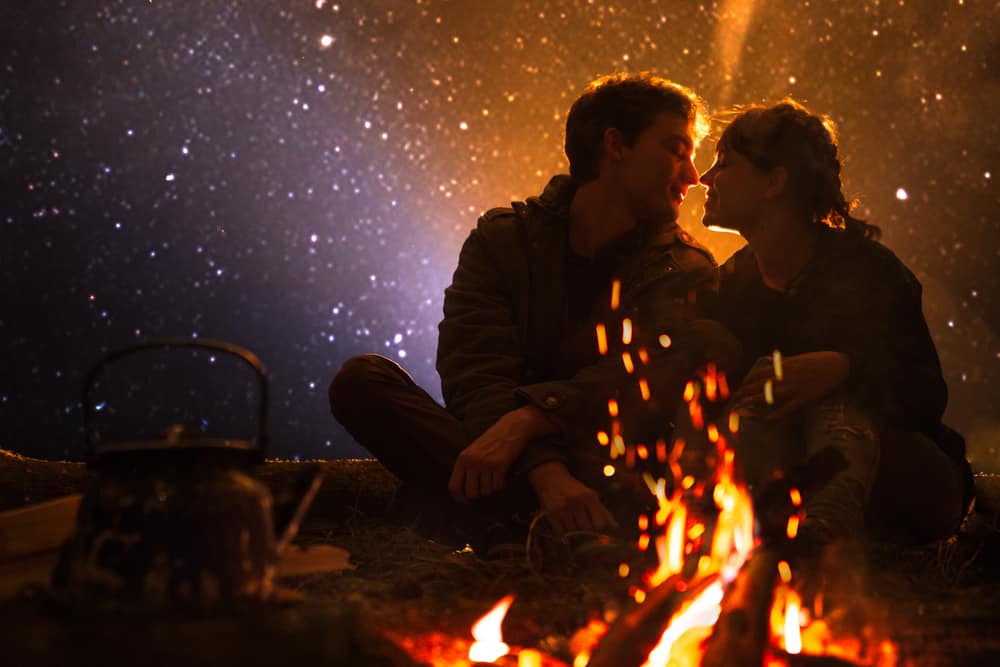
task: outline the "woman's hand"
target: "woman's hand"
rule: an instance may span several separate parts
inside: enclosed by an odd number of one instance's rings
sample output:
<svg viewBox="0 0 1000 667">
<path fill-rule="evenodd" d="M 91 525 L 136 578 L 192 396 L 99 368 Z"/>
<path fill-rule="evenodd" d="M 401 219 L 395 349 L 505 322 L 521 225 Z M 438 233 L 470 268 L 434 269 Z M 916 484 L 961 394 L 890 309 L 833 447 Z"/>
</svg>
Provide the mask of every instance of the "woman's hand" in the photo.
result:
<svg viewBox="0 0 1000 667">
<path fill-rule="evenodd" d="M 774 406 L 767 415 L 768 419 L 778 419 L 788 416 L 800 408 L 820 400 L 831 394 L 847 380 L 850 369 L 850 358 L 844 353 L 829 351 L 818 351 L 783 358 L 781 362 L 781 380 L 776 377 L 774 364 L 770 358 L 762 359 L 755 364 L 733 396 L 736 411 L 745 411 L 755 414 L 766 413 L 768 404 Z M 768 392 L 774 400 L 770 403 L 766 400 Z M 769 382 L 771 386 L 769 393 L 766 386 Z"/>
</svg>

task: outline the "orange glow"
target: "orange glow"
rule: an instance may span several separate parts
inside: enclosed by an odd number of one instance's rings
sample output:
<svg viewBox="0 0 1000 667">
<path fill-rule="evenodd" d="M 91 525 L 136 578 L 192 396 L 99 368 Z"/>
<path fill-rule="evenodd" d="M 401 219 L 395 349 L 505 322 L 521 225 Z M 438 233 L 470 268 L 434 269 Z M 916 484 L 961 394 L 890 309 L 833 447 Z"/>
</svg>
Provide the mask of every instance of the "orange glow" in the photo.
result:
<svg viewBox="0 0 1000 667">
<path fill-rule="evenodd" d="M 775 378 L 778 382 L 783 380 L 783 369 L 782 356 L 779 350 L 774 350 L 772 354 L 772 360 Z"/>
<path fill-rule="evenodd" d="M 542 667 L 542 654 L 538 651 L 534 649 L 524 649 L 518 653 L 518 667 Z"/>
<path fill-rule="evenodd" d="M 650 542 L 650 534 L 644 533 L 639 536 L 638 543 L 638 547 L 641 551 L 645 551 L 648 547 Z"/>
<path fill-rule="evenodd" d="M 608 404 L 608 412 L 611 417 L 617 417 L 619 413 L 619 407 L 618 402 L 614 399 L 609 399 Z"/>
<path fill-rule="evenodd" d="M 620 307 L 621 284 L 621 280 L 615 279 L 612 283 L 610 301 L 610 307 L 612 311 L 616 311 Z"/>
<path fill-rule="evenodd" d="M 651 395 L 649 386 L 647 380 L 644 378 L 640 378 L 639 383 L 640 395 L 644 401 L 648 401 Z"/>
<path fill-rule="evenodd" d="M 730 391 L 728 385 L 727 379 L 725 373 L 721 372 L 718 375 L 719 395 L 722 400 L 727 400 L 730 395 Z"/>
<path fill-rule="evenodd" d="M 789 539 L 794 539 L 797 535 L 800 521 L 798 515 L 792 515 L 788 521 L 786 533 Z"/>
<path fill-rule="evenodd" d="M 802 499 L 801 494 L 798 489 L 792 488 L 790 491 L 790 498 L 793 506 L 798 507 L 802 505 Z"/>
<path fill-rule="evenodd" d="M 666 442 L 660 438 L 655 444 L 656 450 L 656 455 L 657 461 L 662 462 L 660 463 L 666 462 L 667 457 L 666 448 Z"/>
<path fill-rule="evenodd" d="M 642 444 L 638 444 L 636 447 L 636 453 L 639 458 L 643 460 L 647 460 L 649 455 L 648 448 Z"/>
<path fill-rule="evenodd" d="M 695 394 L 695 386 L 692 381 L 688 381 L 685 387 L 683 395 L 683 399 L 688 402 L 689 402 L 694 398 Z"/>
<path fill-rule="evenodd" d="M 770 378 L 764 382 L 763 390 L 765 403 L 770 406 L 770 405 L 774 405 L 773 382 Z"/>
<path fill-rule="evenodd" d="M 508 595 L 497 602 L 495 606 L 475 623 L 470 630 L 475 641 L 470 647 L 468 657 L 473 662 L 494 662 L 509 652 L 509 646 L 503 642 L 501 627 L 504 618 L 514 599 L 514 595 Z"/>
<path fill-rule="evenodd" d="M 620 435 L 616 435 L 613 439 L 612 456 L 614 458 L 625 453 L 626 447 L 625 448 L 624 438 Z"/>
<path fill-rule="evenodd" d="M 598 441 L 601 446 L 607 446 L 610 441 L 608 434 L 604 431 L 598 431 L 596 436 Z"/>
<path fill-rule="evenodd" d="M 633 593 L 633 598 L 637 604 L 642 604 L 646 598 L 646 594 L 644 590 L 640 589 L 635 589 Z"/>
<path fill-rule="evenodd" d="M 638 517 L 638 521 L 637 523 L 639 530 L 644 531 L 648 530 L 649 524 L 649 519 L 647 515 L 643 514 Z"/>
<path fill-rule="evenodd" d="M 618 569 L 618 573 L 621 578 L 625 578 L 629 576 L 630 572 L 630 566 L 626 563 L 621 563 Z"/>
<path fill-rule="evenodd" d="M 695 480 L 693 476 L 689 475 L 685 475 L 682 479 L 681 484 L 683 489 L 687 490 L 694 486 Z"/>
<path fill-rule="evenodd" d="M 606 329 L 604 323 L 599 323 L 596 325 L 597 347 L 600 355 L 605 355 L 608 350 L 608 345 Z"/>
<path fill-rule="evenodd" d="M 648 365 L 649 361 L 649 355 L 647 349 L 643 347 L 638 349 L 637 353 L 640 360 L 644 365 Z"/>
<path fill-rule="evenodd" d="M 694 540 L 698 539 L 702 535 L 703 535 L 706 529 L 704 524 L 700 523 L 695 523 L 689 530 L 687 535 L 690 540 Z"/>
<path fill-rule="evenodd" d="M 705 394 L 709 401 L 715 401 L 717 397 L 717 373 L 715 363 L 709 363 L 706 367 L 706 371 L 704 381 Z"/>
<path fill-rule="evenodd" d="M 790 583 L 792 574 L 791 572 L 790 565 L 785 561 L 780 561 L 778 564 L 778 569 L 780 578 L 783 583 Z"/>
<path fill-rule="evenodd" d="M 608 477 L 612 477 L 615 473 L 615 467 L 609 464 L 604 466 L 603 471 L 604 476 Z"/>
<path fill-rule="evenodd" d="M 695 429 L 700 430 L 704 427 L 704 420 L 700 402 L 692 400 L 689 404 L 689 414 L 692 425 Z"/>
<path fill-rule="evenodd" d="M 622 322 L 622 340 L 623 344 L 627 345 L 631 344 L 633 332 L 632 326 L 632 322 L 630 318 L 624 318 Z"/>
<path fill-rule="evenodd" d="M 665 349 L 670 347 L 672 343 L 670 336 L 666 334 L 661 334 L 658 339 L 660 346 Z"/>
<path fill-rule="evenodd" d="M 798 594 L 793 590 L 789 590 L 787 598 L 785 614 L 784 631 L 785 651 L 790 654 L 799 654 L 802 650 L 802 642 L 799 623 L 800 601 Z"/>
<path fill-rule="evenodd" d="M 714 424 L 710 424 L 707 428 L 707 435 L 710 442 L 715 443 L 719 440 L 719 433 L 718 429 Z"/>
<path fill-rule="evenodd" d="M 739 432 L 739 425 L 740 421 L 739 414 L 735 411 L 730 413 L 728 420 L 728 426 L 730 433 L 735 434 Z"/>
<path fill-rule="evenodd" d="M 631 355 L 628 351 L 622 352 L 622 361 L 626 372 L 630 374 L 634 372 L 634 364 Z"/>
</svg>

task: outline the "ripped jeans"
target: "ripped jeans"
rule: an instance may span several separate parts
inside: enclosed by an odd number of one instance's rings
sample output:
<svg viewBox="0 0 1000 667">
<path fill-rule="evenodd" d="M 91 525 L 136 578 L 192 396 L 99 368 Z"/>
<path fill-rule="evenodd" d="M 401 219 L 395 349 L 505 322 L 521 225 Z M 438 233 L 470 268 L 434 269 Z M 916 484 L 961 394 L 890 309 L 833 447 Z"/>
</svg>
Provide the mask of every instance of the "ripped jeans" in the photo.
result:
<svg viewBox="0 0 1000 667">
<path fill-rule="evenodd" d="M 862 534 L 866 507 L 878 474 L 880 456 L 879 427 L 869 412 L 858 404 L 849 394 L 837 393 L 821 401 L 801 408 L 794 414 L 776 421 L 768 421 L 765 415 L 745 416 L 740 419 L 740 432 L 734 449 L 754 496 L 780 471 L 785 471 L 802 464 L 826 448 L 832 448 L 841 454 L 846 462 L 846 467 L 804 499 L 807 524 L 822 525 L 824 531 L 836 536 L 856 536 Z"/>
</svg>

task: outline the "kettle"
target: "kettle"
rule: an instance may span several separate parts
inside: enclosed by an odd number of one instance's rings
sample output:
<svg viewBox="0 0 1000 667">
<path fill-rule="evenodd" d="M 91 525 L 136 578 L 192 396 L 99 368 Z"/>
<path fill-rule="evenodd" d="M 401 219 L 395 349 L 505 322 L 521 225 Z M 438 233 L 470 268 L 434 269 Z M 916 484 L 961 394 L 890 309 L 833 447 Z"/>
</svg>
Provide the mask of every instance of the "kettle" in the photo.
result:
<svg viewBox="0 0 1000 667">
<path fill-rule="evenodd" d="M 274 577 L 278 559 L 295 534 L 322 481 L 322 470 L 318 465 L 307 468 L 286 492 L 287 501 L 276 505 L 269 488 L 251 474 L 255 464 L 263 463 L 267 447 L 268 377 L 259 359 L 251 351 L 231 343 L 202 339 L 162 339 L 127 347 L 106 355 L 88 372 L 83 387 L 83 408 L 87 458 L 87 475 L 74 533 L 64 546 L 52 577 L 53 588 L 93 599 L 146 604 L 208 607 L 269 598 L 274 590 Z M 181 424 L 168 425 L 159 438 L 98 443 L 94 422 L 96 407 L 91 396 L 98 375 L 113 362 L 145 351 L 192 347 L 236 356 L 252 368 L 259 384 L 256 443 L 239 439 L 205 437 Z"/>
</svg>

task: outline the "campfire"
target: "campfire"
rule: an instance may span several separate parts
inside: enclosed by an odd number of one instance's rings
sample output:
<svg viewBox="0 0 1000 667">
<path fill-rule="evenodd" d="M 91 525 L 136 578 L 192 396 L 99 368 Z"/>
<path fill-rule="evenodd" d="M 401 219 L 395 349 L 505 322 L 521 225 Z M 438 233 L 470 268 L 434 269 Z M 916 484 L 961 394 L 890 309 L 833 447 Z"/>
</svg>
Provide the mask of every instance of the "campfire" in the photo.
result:
<svg viewBox="0 0 1000 667">
<path fill-rule="evenodd" d="M 683 390 L 691 428 L 669 443 L 661 439 L 652 446 L 627 443 L 620 421 L 618 401 L 608 401 L 609 431 L 599 431 L 595 437 L 610 457 L 604 473 L 611 477 L 622 463 L 630 474 L 640 474 L 655 502 L 655 511 L 637 516 L 639 556 L 656 554 L 654 567 L 621 562 L 617 573 L 632 584 L 627 589 L 633 605 L 608 622 L 593 621 L 570 641 L 572 667 L 730 667 L 734 666 L 859 665 L 886 667 L 897 664 L 896 646 L 864 625 L 838 634 L 836 618 L 826 613 L 823 591 L 806 591 L 790 563 L 799 526 L 804 517 L 803 490 L 794 486 L 794 475 L 778 480 L 757 498 L 767 497 L 767 507 L 755 508 L 748 488 L 741 480 L 733 444 L 739 433 L 739 414 L 719 411 L 730 395 L 725 375 L 709 363 Z M 414 658 L 437 667 L 477 664 L 566 666 L 567 662 L 534 649 L 512 647 L 503 642 L 501 623 L 516 600 L 506 595 L 471 627 L 472 639 L 453 639 L 446 649 L 438 636 L 434 642 L 405 637 L 401 642 Z M 644 348 L 632 349 L 633 323 L 627 318 L 621 321 L 623 367 L 637 382 L 642 400 L 650 400 L 649 383 L 641 374 L 650 357 Z M 610 353 L 607 326 L 597 325 L 597 345 L 602 356 Z M 775 352 L 775 369 L 780 381 L 781 357 Z M 666 349 L 673 341 L 663 334 L 658 343 Z"/>
</svg>

